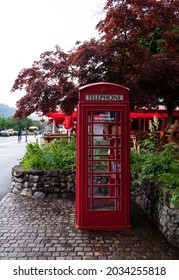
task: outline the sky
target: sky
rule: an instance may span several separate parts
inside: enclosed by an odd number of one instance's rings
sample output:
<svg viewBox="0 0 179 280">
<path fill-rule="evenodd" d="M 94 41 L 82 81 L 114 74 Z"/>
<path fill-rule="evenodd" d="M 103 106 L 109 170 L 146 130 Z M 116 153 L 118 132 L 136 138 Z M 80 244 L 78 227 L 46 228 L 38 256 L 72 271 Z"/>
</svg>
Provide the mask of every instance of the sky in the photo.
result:
<svg viewBox="0 0 179 280">
<path fill-rule="evenodd" d="M 30 67 L 35 60 L 39 60 L 40 54 L 46 51 L 50 51 L 54 50 L 55 45 L 58 45 L 66 52 L 72 49 L 77 41 L 82 41 L 89 40 L 93 37 L 97 37 L 98 33 L 95 29 L 96 24 L 104 17 L 103 8 L 107 0 L 0 0 L 0 35 L 1 39 L 0 48 L 0 102 L 14 108 L 16 103 L 24 94 L 18 91 L 11 93 L 10 92 L 15 80 L 22 69 Z"/>
</svg>

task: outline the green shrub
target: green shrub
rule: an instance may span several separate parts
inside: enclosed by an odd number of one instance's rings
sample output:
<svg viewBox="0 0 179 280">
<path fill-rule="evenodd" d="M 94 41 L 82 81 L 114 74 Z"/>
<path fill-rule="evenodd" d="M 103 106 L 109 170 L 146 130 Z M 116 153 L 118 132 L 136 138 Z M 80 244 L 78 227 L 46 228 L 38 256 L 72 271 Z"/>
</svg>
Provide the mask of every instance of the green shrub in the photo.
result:
<svg viewBox="0 0 179 280">
<path fill-rule="evenodd" d="M 161 187 L 161 191 L 164 188 L 169 188 L 177 191 L 172 195 L 171 200 L 175 205 L 179 205 L 179 179 L 178 175 L 179 165 L 179 149 L 176 149 L 176 145 L 170 145 L 163 151 L 159 151 L 153 148 L 153 145 L 149 142 L 145 141 L 143 146 L 144 150 L 140 153 L 131 151 L 131 172 L 138 175 L 136 179 L 132 178 L 131 184 L 141 186 L 147 181 L 158 182 Z M 27 150 L 22 161 L 22 166 L 26 169 L 63 169 L 61 170 L 75 169 L 76 163 L 76 149 L 75 138 L 72 138 L 70 142 L 63 140 L 58 141 L 54 140 L 39 147 L 38 143 L 33 143 L 27 144 Z"/>
<path fill-rule="evenodd" d="M 161 190 L 161 194 L 163 188 L 169 188 L 177 191 L 176 192 L 175 195 L 172 195 L 171 200 L 176 206 L 179 205 L 179 178 L 178 174 L 179 168 L 179 150 L 177 146 L 173 144 L 167 146 L 167 147 L 164 151 L 160 151 L 156 149 L 151 148 L 152 146 L 150 142 L 148 147 L 147 142 L 145 140 L 145 149 L 139 153 L 135 152 L 136 151 L 131 151 L 131 172 L 137 173 L 137 177 L 132 179 L 131 183 L 134 187 L 135 185 L 142 186 L 148 181 L 159 183 Z"/>
<path fill-rule="evenodd" d="M 39 147 L 38 143 L 33 143 L 27 144 L 27 150 L 23 158 L 22 163 L 23 168 L 28 169 L 46 169 L 50 168 L 57 169 L 61 169 L 65 170 L 70 169 L 75 169 L 76 159 L 76 151 L 75 138 L 71 138 L 71 141 L 69 142 L 63 139 L 59 141 L 57 140 L 53 140 L 53 141 L 49 143 L 45 143 L 42 147 Z"/>
<path fill-rule="evenodd" d="M 151 132 L 152 133 L 145 134 L 147 135 L 147 139 L 143 140 L 141 143 L 140 148 L 144 150 L 147 150 L 149 152 L 154 152 L 158 151 L 158 148 L 156 142 L 157 144 L 157 136 L 156 134 Z"/>
<path fill-rule="evenodd" d="M 178 192 L 173 193 L 171 197 L 171 201 L 175 206 L 179 207 L 179 189 Z"/>
</svg>

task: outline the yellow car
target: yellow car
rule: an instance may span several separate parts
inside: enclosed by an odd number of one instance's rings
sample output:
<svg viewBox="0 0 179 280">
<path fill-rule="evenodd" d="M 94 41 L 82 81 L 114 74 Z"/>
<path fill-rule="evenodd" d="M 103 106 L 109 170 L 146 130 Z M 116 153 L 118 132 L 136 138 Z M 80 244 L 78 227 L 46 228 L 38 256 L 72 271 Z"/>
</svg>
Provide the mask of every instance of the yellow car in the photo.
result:
<svg viewBox="0 0 179 280">
<path fill-rule="evenodd" d="M 12 129 L 8 129 L 9 135 L 9 136 L 13 136 L 14 134 L 14 130 Z"/>
</svg>

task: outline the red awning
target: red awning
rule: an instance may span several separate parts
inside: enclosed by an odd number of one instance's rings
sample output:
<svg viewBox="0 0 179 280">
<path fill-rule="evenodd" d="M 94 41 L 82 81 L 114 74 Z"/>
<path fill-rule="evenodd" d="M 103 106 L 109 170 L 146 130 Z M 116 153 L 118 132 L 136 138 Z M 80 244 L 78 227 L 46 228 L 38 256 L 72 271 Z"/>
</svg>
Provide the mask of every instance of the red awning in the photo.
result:
<svg viewBox="0 0 179 280">
<path fill-rule="evenodd" d="M 131 112 L 130 114 L 130 118 L 133 119 L 137 118 L 140 119 L 140 118 L 143 119 L 151 119 L 155 116 L 159 119 L 164 119 L 168 118 L 168 115 L 165 113 L 161 113 L 155 112 L 151 113 L 135 112 Z"/>
<path fill-rule="evenodd" d="M 155 116 L 159 119 L 167 119 L 168 117 L 168 115 L 166 111 L 161 113 L 154 111 L 156 112 L 130 112 L 130 118 L 133 119 L 151 119 Z M 46 114 L 47 117 L 55 120 L 57 124 L 62 124 L 66 116 L 65 115 L 60 109 L 59 109 L 54 112 L 50 112 Z M 174 111 L 173 115 L 177 117 L 179 116 L 179 112 L 175 111 Z M 73 119 L 76 118 L 76 112 L 73 112 L 72 115 Z"/>
</svg>

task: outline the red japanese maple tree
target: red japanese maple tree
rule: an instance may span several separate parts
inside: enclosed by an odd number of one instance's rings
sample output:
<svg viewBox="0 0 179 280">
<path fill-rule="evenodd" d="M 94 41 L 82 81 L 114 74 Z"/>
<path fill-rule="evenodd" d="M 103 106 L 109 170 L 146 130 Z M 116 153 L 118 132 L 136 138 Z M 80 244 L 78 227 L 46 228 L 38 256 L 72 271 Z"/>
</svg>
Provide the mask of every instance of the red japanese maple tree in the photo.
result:
<svg viewBox="0 0 179 280">
<path fill-rule="evenodd" d="M 72 96 L 77 91 L 75 85 L 73 81 L 67 54 L 61 50 L 59 46 L 56 46 L 54 51 L 42 53 L 39 61 L 34 62 L 31 68 L 22 69 L 17 78 L 12 88 L 12 92 L 16 90 L 25 90 L 25 95 L 17 103 L 17 110 L 14 117 L 17 118 L 21 118 L 29 116 L 32 112 L 41 112 L 44 114 L 50 111 L 55 111 L 57 105 L 60 105 L 65 96 L 69 95 Z M 70 105 L 67 111 L 70 111 L 71 106 Z"/>
<path fill-rule="evenodd" d="M 130 87 L 131 96 L 130 97 L 132 107 L 148 107 L 157 105 L 158 100 L 162 99 L 168 110 L 169 117 L 172 121 L 172 112 L 179 103 L 179 39 L 179 0 L 146 0 L 142 1 L 138 0 L 108 0 L 105 8 L 106 12 L 106 16 L 104 20 L 100 21 L 97 27 L 101 35 L 108 53 L 109 69 L 110 79 L 114 79 L 114 81 L 121 83 Z"/>
<path fill-rule="evenodd" d="M 17 102 L 17 109 L 15 117 L 25 117 L 35 111 L 40 111 L 44 113 L 55 110 L 56 106 L 60 105 L 62 109 L 66 114 L 70 114 L 78 102 L 78 86 L 94 82 L 105 81 L 117 83 L 121 84 L 130 88 L 130 96 L 131 108 L 149 108 L 157 106 L 161 98 L 167 107 L 170 118 L 172 119 L 172 112 L 179 103 L 178 93 L 179 89 L 179 6 L 178 0 L 143 0 L 108 0 L 104 8 L 105 14 L 105 18 L 98 23 L 97 27 L 100 37 L 98 40 L 94 39 L 80 43 L 79 41 L 72 50 L 66 54 L 57 45 L 54 51 L 42 53 L 39 61 L 33 63 L 32 67 L 28 69 L 23 69 L 19 74 L 13 86 L 12 91 L 25 89 L 25 96 Z"/>
</svg>

